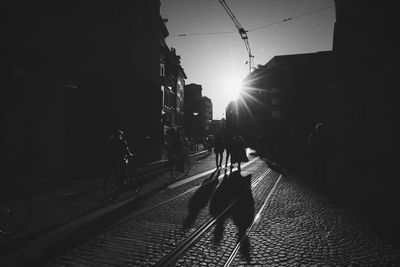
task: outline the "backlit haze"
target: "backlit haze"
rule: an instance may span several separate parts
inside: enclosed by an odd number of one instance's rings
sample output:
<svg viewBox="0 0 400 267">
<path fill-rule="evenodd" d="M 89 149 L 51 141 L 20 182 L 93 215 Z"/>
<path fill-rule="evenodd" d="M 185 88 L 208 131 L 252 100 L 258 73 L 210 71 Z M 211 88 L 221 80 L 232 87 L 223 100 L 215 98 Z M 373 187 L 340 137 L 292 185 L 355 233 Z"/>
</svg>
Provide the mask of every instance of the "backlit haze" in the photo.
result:
<svg viewBox="0 0 400 267">
<path fill-rule="evenodd" d="M 166 39 L 168 46 L 176 48 L 177 54 L 181 56 L 181 64 L 187 75 L 186 84 L 193 83 L 201 84 L 203 88 L 203 95 L 210 97 L 213 104 L 213 118 L 218 119 L 224 117 L 225 108 L 229 101 L 235 98 L 235 93 L 230 90 L 234 84 L 245 78 L 249 71 L 249 67 L 246 63 L 248 56 L 244 43 L 228 15 L 218 0 L 161 0 L 161 13 L 164 19 L 168 19 L 167 26 L 170 35 Z M 255 67 L 259 64 L 263 65 L 277 55 L 305 53 L 332 50 L 333 30 L 335 19 L 334 0 L 226 0 L 227 4 L 247 33 L 254 60 Z M 284 22 L 280 22 L 288 17 L 293 19 Z M 187 36 L 177 36 L 180 34 L 187 34 Z"/>
</svg>

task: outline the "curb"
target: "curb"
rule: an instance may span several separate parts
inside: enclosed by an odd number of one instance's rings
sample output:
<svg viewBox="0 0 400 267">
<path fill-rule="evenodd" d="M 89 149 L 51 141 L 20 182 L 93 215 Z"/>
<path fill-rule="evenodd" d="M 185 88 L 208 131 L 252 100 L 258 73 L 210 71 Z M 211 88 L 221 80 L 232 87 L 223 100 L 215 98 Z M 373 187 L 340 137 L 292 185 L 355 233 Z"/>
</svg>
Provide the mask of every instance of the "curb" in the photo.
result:
<svg viewBox="0 0 400 267">
<path fill-rule="evenodd" d="M 92 177 L 90 178 L 81 177 L 83 178 L 75 179 L 64 179 L 61 181 L 54 181 L 44 180 L 33 182 L 31 182 L 23 184 L 24 187 L 31 188 L 36 188 L 33 192 L 43 192 L 43 187 L 47 187 L 57 185 L 59 186 L 65 184 L 72 182 L 77 182 L 81 181 L 84 182 L 90 179 L 97 179 Z M 145 174 L 161 169 L 165 167 L 168 161 L 166 160 L 160 160 L 158 161 L 152 162 L 145 165 L 140 168 L 143 172 L 143 174 Z M 203 151 L 189 155 L 190 157 L 194 157 L 203 154 L 207 152 L 207 150 L 203 150 Z M 102 174 L 95 174 L 96 178 Z M 100 172 L 103 173 L 105 172 Z"/>
<path fill-rule="evenodd" d="M 131 198 L 120 202 L 109 205 L 101 209 L 86 215 L 57 229 L 56 229 L 33 241 L 32 247 L 36 247 L 35 242 L 42 243 L 40 251 L 36 251 L 33 255 L 26 255 L 23 265 L 32 266 L 39 266 L 48 260 L 86 240 L 92 236 L 94 236 L 103 232 L 113 223 L 117 222 L 121 216 L 125 214 L 141 202 L 135 198 Z"/>
<path fill-rule="evenodd" d="M 46 243 L 41 246 L 41 251 L 36 251 L 35 255 L 26 255 L 26 259 L 23 263 L 24 266 L 39 266 L 59 254 L 83 242 L 91 237 L 102 233 L 114 223 L 118 222 L 121 217 L 128 212 L 139 205 L 155 192 L 159 191 L 161 187 L 163 188 L 166 186 L 160 186 L 160 188 L 156 188 L 150 192 L 138 197 L 130 198 L 121 201 L 117 203 L 111 203 L 105 207 L 66 224 L 44 235 L 33 241 L 33 242 Z M 198 153 L 190 155 L 192 157 L 204 154 L 208 151 L 202 151 Z"/>
</svg>

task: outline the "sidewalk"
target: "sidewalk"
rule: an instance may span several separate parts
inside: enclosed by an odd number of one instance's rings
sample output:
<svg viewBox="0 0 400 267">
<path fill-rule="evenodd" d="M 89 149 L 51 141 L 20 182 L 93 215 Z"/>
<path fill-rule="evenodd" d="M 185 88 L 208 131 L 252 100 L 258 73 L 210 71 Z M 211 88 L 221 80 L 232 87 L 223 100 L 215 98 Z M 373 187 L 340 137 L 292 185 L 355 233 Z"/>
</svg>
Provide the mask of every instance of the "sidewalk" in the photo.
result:
<svg viewBox="0 0 400 267">
<path fill-rule="evenodd" d="M 25 243 L 40 237 L 51 231 L 66 225 L 70 222 L 102 209 L 108 209 L 116 203 L 110 203 L 105 200 L 102 186 L 104 175 L 99 175 L 90 178 L 75 180 L 68 180 L 58 184 L 46 182 L 27 185 L 29 190 L 32 194 L 32 218 L 22 230 L 14 235 L 0 237 L 0 251 L 4 253 L 11 251 L 19 247 Z M 166 159 L 148 164 L 141 168 L 144 177 L 146 181 L 140 195 L 149 194 L 161 187 L 166 185 L 165 177 L 169 177 Z M 122 203 L 125 200 L 129 199 L 129 195 L 125 197 L 123 195 L 117 200 Z M 206 150 L 190 156 L 194 157 L 205 154 Z"/>
<path fill-rule="evenodd" d="M 375 232 L 383 237 L 396 247 L 400 248 L 400 218 L 397 214 L 400 204 L 400 193 L 399 195 L 400 182 L 398 171 L 400 160 L 391 162 L 369 157 L 359 159 L 355 158 L 351 161 L 346 163 L 339 154 L 335 154 L 327 161 L 325 178 L 317 189 L 322 194 L 326 196 L 340 206 L 355 213 L 369 223 Z M 300 159 L 296 166 L 288 166 L 288 172 L 298 180 L 307 186 L 317 188 L 313 179 L 312 168 L 309 162 Z M 283 168 L 267 159 L 263 159 L 268 163 L 269 167 L 279 172 Z"/>
</svg>

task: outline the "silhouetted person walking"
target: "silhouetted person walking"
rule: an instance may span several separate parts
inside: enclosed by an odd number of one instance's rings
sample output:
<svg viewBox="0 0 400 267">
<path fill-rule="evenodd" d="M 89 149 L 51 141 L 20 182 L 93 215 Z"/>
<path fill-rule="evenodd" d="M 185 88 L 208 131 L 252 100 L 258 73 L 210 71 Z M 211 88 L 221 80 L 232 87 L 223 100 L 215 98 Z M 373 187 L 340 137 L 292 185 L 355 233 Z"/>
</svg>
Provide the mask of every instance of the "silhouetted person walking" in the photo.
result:
<svg viewBox="0 0 400 267">
<path fill-rule="evenodd" d="M 315 126 L 315 130 L 310 134 L 308 142 L 308 150 L 310 162 L 312 166 L 313 172 L 313 181 L 316 186 L 321 186 L 325 179 L 326 168 L 326 164 L 328 155 L 328 142 L 326 134 L 323 123 L 319 123 Z"/>
<path fill-rule="evenodd" d="M 241 162 L 248 162 L 249 160 L 247 157 L 246 153 L 246 149 L 244 141 L 242 137 L 238 135 L 235 135 L 233 139 L 232 153 L 231 158 L 231 164 L 237 163 L 238 165 L 238 171 L 240 174 L 241 170 Z"/>
<path fill-rule="evenodd" d="M 214 139 L 214 151 L 216 158 L 216 167 L 218 168 L 222 167 L 222 163 L 224 148 L 224 141 L 223 137 L 221 133 L 217 133 Z"/>
<path fill-rule="evenodd" d="M 224 139 L 225 146 L 226 152 L 225 168 L 227 168 L 228 161 L 231 155 L 232 150 L 233 146 L 233 137 L 232 133 L 228 131 L 225 136 Z M 232 166 L 232 160 L 231 162 L 231 168 Z"/>
</svg>

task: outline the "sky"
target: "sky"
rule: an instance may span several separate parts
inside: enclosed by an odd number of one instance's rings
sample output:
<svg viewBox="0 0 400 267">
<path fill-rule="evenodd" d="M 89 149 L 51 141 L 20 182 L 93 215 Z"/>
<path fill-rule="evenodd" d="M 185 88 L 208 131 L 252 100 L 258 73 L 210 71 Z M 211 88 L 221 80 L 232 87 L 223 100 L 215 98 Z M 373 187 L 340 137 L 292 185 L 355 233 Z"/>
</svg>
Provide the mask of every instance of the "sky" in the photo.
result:
<svg viewBox="0 0 400 267">
<path fill-rule="evenodd" d="M 245 64 L 248 59 L 248 54 L 244 43 L 237 31 L 234 24 L 218 0 L 161 0 L 161 14 L 163 18 L 168 19 L 167 26 L 169 33 L 166 42 L 168 46 L 176 48 L 177 54 L 181 56 L 181 64 L 187 76 L 186 84 L 194 83 L 202 85 L 204 95 L 210 98 L 213 104 L 213 119 L 220 119 L 224 117 L 224 112 L 227 105 L 234 97 L 230 86 L 234 79 L 237 84 L 249 74 L 249 66 Z M 332 50 L 333 34 L 335 15 L 334 0 L 224 0 L 247 33 L 248 39 L 254 59 L 254 66 L 267 64 L 274 56 Z M 290 21 L 281 22 L 286 18 L 292 18 Z M 185 36 L 178 36 L 181 34 L 188 34 Z"/>
</svg>

